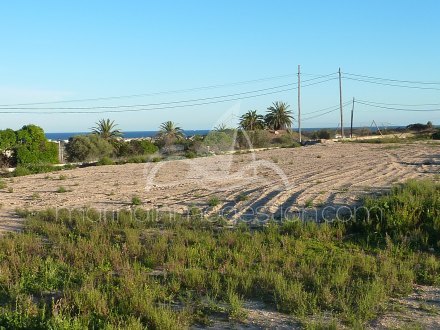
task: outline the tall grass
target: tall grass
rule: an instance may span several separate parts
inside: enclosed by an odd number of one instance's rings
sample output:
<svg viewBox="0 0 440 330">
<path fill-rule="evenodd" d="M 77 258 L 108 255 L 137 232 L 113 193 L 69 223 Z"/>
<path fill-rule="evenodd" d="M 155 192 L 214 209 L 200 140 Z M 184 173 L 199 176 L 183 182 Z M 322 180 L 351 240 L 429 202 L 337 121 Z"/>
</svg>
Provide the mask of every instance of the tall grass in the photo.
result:
<svg viewBox="0 0 440 330">
<path fill-rule="evenodd" d="M 10 234 L 0 240 L 0 328 L 133 328 L 176 329 L 185 328 L 196 322 L 205 322 L 213 310 L 223 313 L 227 317 L 240 320 L 244 318 L 243 300 L 261 300 L 281 311 L 307 321 L 311 315 L 331 314 L 350 327 L 361 327 L 385 308 L 389 298 L 410 292 L 414 283 L 440 284 L 440 262 L 434 253 L 417 251 L 417 246 L 400 234 L 394 237 L 385 235 L 383 241 L 371 239 L 373 230 L 377 230 L 373 223 L 365 223 L 358 227 L 337 224 L 331 225 L 291 221 L 280 224 L 272 223 L 258 230 L 251 230 L 243 225 L 233 229 L 214 222 L 205 221 L 199 216 L 191 218 L 138 209 L 120 212 L 117 216 L 113 213 L 101 214 L 95 210 L 78 211 L 74 212 L 49 210 L 37 213 L 21 212 L 26 218 L 25 232 L 16 234 Z M 404 187 L 396 188 L 390 196 L 367 201 L 368 205 L 384 205 L 385 198 L 402 199 L 402 205 L 412 200 L 418 211 L 410 216 L 418 226 L 404 226 L 405 230 L 420 232 L 434 230 L 429 235 L 437 235 L 440 228 L 433 226 L 424 227 L 423 222 L 438 222 L 438 212 L 431 221 L 432 199 L 438 202 L 440 192 L 434 183 L 433 198 L 425 191 L 430 184 L 422 182 L 411 182 Z M 389 216 L 397 209 L 401 217 L 409 212 L 407 207 L 390 207 Z M 388 229 L 393 218 L 386 217 L 384 227 Z M 414 233 L 406 232 L 409 238 Z"/>
</svg>

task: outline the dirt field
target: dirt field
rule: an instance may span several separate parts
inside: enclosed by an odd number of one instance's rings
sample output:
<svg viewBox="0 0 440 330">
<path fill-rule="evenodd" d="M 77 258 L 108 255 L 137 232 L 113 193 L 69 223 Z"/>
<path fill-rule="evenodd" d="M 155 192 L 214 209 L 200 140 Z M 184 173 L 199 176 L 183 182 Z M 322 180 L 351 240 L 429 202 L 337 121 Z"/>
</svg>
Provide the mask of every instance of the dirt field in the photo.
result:
<svg viewBox="0 0 440 330">
<path fill-rule="evenodd" d="M 132 196 L 140 196 L 144 207 L 185 212 L 192 206 L 198 207 L 208 214 L 220 213 L 232 220 L 252 218 L 256 212 L 260 219 L 272 215 L 284 215 L 295 214 L 299 209 L 316 207 L 321 210 L 327 206 L 352 205 L 363 195 L 389 188 L 394 183 L 413 178 L 431 177 L 440 173 L 440 144 L 379 144 L 329 143 L 300 148 L 267 150 L 243 154 L 221 155 L 195 159 L 167 161 L 156 163 L 93 167 L 7 179 L 7 188 L 0 191 L 0 230 L 14 230 L 21 226 L 13 216 L 15 208 L 43 209 L 48 207 L 71 208 L 88 206 L 109 210 L 114 210 L 131 206 Z M 68 192 L 58 193 L 58 187 L 65 187 Z"/>
</svg>

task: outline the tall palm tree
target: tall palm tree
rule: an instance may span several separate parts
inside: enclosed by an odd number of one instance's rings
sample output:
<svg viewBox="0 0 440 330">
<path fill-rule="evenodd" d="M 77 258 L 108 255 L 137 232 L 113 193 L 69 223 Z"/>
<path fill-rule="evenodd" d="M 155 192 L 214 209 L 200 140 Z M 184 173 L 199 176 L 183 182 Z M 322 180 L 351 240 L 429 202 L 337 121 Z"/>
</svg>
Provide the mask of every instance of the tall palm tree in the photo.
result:
<svg viewBox="0 0 440 330">
<path fill-rule="evenodd" d="M 97 122 L 95 127 L 93 128 L 92 129 L 92 133 L 100 136 L 104 139 L 108 140 L 112 140 L 114 139 L 122 136 L 122 132 L 118 129 L 116 127 L 118 126 L 114 122 L 109 119 L 102 119 Z"/>
<path fill-rule="evenodd" d="M 176 141 L 184 138 L 185 136 L 182 128 L 178 127 L 175 123 L 171 121 L 168 121 L 161 124 L 158 134 L 158 137 L 164 141 L 166 143 L 172 143 Z"/>
<path fill-rule="evenodd" d="M 290 107 L 286 102 L 276 102 L 271 105 L 273 106 L 267 107 L 268 111 L 265 117 L 265 120 L 268 127 L 275 130 L 287 129 L 290 128 L 294 119 L 292 115 L 290 110 L 287 109 Z"/>
<path fill-rule="evenodd" d="M 257 114 L 257 110 L 250 110 L 241 116 L 239 124 L 242 129 L 247 130 L 251 130 L 263 129 L 264 127 L 264 117 L 261 115 Z"/>
</svg>

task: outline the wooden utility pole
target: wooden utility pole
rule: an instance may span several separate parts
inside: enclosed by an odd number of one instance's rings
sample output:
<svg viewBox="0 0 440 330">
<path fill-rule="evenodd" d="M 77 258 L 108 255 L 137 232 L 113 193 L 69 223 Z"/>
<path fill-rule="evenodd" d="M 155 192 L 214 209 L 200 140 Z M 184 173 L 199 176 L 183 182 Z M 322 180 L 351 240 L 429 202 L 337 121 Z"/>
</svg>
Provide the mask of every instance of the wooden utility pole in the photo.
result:
<svg viewBox="0 0 440 330">
<path fill-rule="evenodd" d="M 300 65 L 298 65 L 298 124 L 299 140 L 300 144 L 302 142 L 301 127 L 301 99 L 300 94 L 301 88 L 300 69 Z"/>
<path fill-rule="evenodd" d="M 351 114 L 351 125 L 350 134 L 350 138 L 353 138 L 353 119 L 354 109 L 355 103 L 355 99 L 353 96 L 353 100 Z"/>
<path fill-rule="evenodd" d="M 339 79 L 340 103 L 340 122 L 341 134 L 341 138 L 344 138 L 344 134 L 343 117 L 343 113 L 342 96 L 342 87 L 341 74 L 341 70 L 340 67 L 338 72 L 339 74 Z"/>
</svg>

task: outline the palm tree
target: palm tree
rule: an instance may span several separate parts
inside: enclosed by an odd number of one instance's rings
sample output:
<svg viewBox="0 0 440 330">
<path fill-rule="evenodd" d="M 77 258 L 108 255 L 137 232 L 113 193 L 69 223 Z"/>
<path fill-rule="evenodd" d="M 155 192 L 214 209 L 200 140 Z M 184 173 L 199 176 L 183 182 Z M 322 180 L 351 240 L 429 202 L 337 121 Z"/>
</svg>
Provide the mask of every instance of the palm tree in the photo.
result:
<svg viewBox="0 0 440 330">
<path fill-rule="evenodd" d="M 177 140 L 183 139 L 185 136 L 183 131 L 182 128 L 178 127 L 175 123 L 171 121 L 168 121 L 161 124 L 158 134 L 158 137 L 163 140 L 165 144 L 169 144 L 174 142 Z"/>
<path fill-rule="evenodd" d="M 112 121 L 109 119 L 102 119 L 97 122 L 95 127 L 93 128 L 92 129 L 92 133 L 98 135 L 104 139 L 108 140 L 112 140 L 114 139 L 122 136 L 122 132 L 118 129 L 116 129 L 117 125 Z"/>
<path fill-rule="evenodd" d="M 213 130 L 219 132 L 223 132 L 227 130 L 228 129 L 225 123 L 220 123 L 220 124 L 214 127 Z"/>
<path fill-rule="evenodd" d="M 294 119 L 292 115 L 290 110 L 287 109 L 290 107 L 286 102 L 276 102 L 271 105 L 273 106 L 268 107 L 268 112 L 265 117 L 265 120 L 268 127 L 274 130 L 286 129 L 290 128 Z"/>
<path fill-rule="evenodd" d="M 241 116 L 239 124 L 242 129 L 247 130 L 251 130 L 263 129 L 264 127 L 264 117 L 261 115 L 257 114 L 257 110 L 250 110 Z"/>
</svg>

